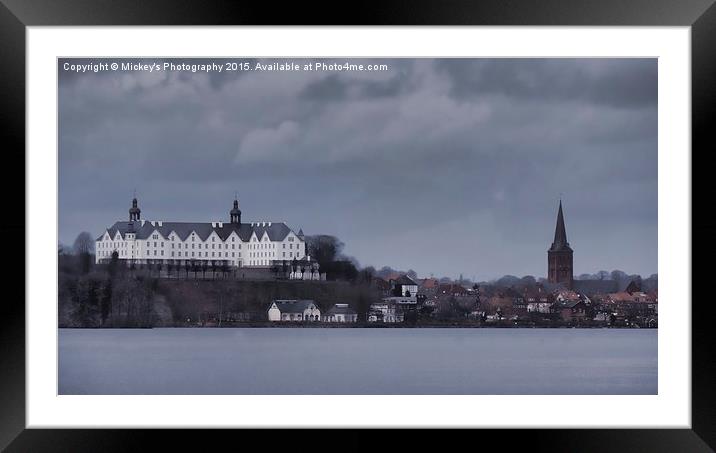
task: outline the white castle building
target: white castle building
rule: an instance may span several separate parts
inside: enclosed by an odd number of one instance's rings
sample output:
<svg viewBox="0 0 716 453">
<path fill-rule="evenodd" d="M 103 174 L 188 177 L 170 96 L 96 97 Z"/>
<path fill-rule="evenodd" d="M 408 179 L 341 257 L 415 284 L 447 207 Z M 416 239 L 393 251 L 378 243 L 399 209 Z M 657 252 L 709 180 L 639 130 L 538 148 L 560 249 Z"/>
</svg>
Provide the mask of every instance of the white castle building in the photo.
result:
<svg viewBox="0 0 716 453">
<path fill-rule="evenodd" d="M 234 200 L 229 222 L 218 221 L 201 223 L 154 221 L 140 219 L 140 210 L 135 197 L 129 212 L 129 221 L 117 221 L 95 240 L 96 263 L 108 262 L 116 250 L 119 260 L 131 264 L 167 264 L 184 265 L 188 263 L 206 262 L 213 266 L 224 266 L 267 268 L 276 263 L 301 261 L 305 263 L 311 259 L 307 256 L 305 240 L 301 229 L 297 234 L 283 222 L 258 222 L 242 223 L 238 200 Z"/>
</svg>

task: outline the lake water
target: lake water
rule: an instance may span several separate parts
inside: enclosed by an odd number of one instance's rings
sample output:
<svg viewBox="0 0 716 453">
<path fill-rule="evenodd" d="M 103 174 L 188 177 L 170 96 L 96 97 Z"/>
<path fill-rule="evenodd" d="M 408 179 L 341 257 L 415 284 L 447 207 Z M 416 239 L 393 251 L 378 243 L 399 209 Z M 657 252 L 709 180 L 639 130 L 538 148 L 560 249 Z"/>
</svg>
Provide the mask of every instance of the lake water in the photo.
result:
<svg viewBox="0 0 716 453">
<path fill-rule="evenodd" d="M 59 329 L 59 394 L 657 394 L 657 329 L 515 329 L 303 328 L 168 328 L 164 329 Z"/>
</svg>

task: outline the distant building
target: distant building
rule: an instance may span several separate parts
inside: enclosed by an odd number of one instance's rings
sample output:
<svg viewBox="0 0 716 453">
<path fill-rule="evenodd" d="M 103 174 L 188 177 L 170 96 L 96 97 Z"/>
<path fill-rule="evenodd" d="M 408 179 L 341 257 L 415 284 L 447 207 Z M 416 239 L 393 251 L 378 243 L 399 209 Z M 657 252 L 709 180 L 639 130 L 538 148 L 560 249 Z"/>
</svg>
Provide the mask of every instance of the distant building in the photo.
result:
<svg viewBox="0 0 716 453">
<path fill-rule="evenodd" d="M 216 221 L 210 222 L 178 222 L 152 221 L 141 219 L 137 199 L 133 198 L 128 221 L 117 221 L 95 240 L 96 263 L 108 262 L 116 250 L 120 261 L 130 264 L 170 264 L 183 267 L 189 263 L 217 266 L 268 268 L 287 261 L 297 260 L 303 263 L 310 261 L 306 251 L 305 239 L 302 230 L 296 233 L 284 223 L 267 221 L 242 223 L 238 200 L 234 200 L 229 222 Z M 315 280 L 314 266 L 311 261 L 310 277 Z M 300 279 L 305 279 L 302 271 Z"/>
<path fill-rule="evenodd" d="M 512 300 L 512 309 L 514 314 L 523 315 L 527 313 L 527 302 L 523 294 L 520 293 L 512 288 L 507 290 L 507 294 Z"/>
<path fill-rule="evenodd" d="M 356 311 L 350 308 L 348 304 L 335 304 L 332 308 L 322 315 L 322 320 L 325 322 L 348 323 L 353 323 L 357 322 L 358 315 Z"/>
<path fill-rule="evenodd" d="M 585 295 L 572 290 L 562 289 L 557 289 L 554 294 L 555 298 L 555 302 L 578 301 L 583 301 L 588 307 L 591 303 L 591 300 Z"/>
<path fill-rule="evenodd" d="M 404 311 L 398 307 L 398 305 L 390 300 L 392 298 L 387 298 L 382 301 L 383 302 L 371 304 L 368 315 L 368 322 L 375 322 L 392 323 L 403 322 L 404 318 Z"/>
<path fill-rule="evenodd" d="M 418 283 L 413 280 L 413 279 L 406 275 L 403 275 L 398 278 L 390 281 L 392 291 L 394 296 L 416 297 L 418 290 Z"/>
<path fill-rule="evenodd" d="M 587 307 L 582 300 L 576 299 L 578 300 L 560 300 L 555 302 L 552 309 L 554 313 L 558 313 L 561 317 L 563 321 L 570 322 L 585 319 Z"/>
<path fill-rule="evenodd" d="M 319 272 L 319 264 L 315 261 L 294 259 L 293 261 L 274 261 L 274 268 L 281 274 L 286 276 L 292 280 L 326 280 L 326 275 Z"/>
<path fill-rule="evenodd" d="M 403 310 L 414 309 L 417 305 L 417 296 L 392 296 L 390 297 L 386 297 L 382 299 L 384 303 L 392 304 Z"/>
<path fill-rule="evenodd" d="M 525 302 L 527 306 L 527 312 L 531 312 L 547 314 L 551 313 L 551 307 L 554 300 L 553 295 L 544 289 L 542 285 L 538 285 L 535 287 L 526 288 L 523 294 Z"/>
<path fill-rule="evenodd" d="M 320 321 L 321 317 L 320 310 L 313 300 L 273 300 L 268 310 L 268 321 Z"/>
<path fill-rule="evenodd" d="M 573 280 L 573 251 L 568 243 L 563 213 L 561 199 L 558 210 L 554 240 L 548 252 L 548 281 L 551 283 L 557 283 L 571 289 Z"/>
<path fill-rule="evenodd" d="M 459 284 L 453 283 L 443 283 L 439 285 L 437 291 L 438 296 L 453 296 L 457 297 L 462 296 L 466 296 L 470 295 L 470 291 L 463 286 Z"/>
<path fill-rule="evenodd" d="M 629 317 L 650 316 L 658 316 L 658 302 L 656 298 L 645 293 L 641 292 L 630 293 L 625 291 L 607 295 L 604 306 L 614 313 Z"/>
<path fill-rule="evenodd" d="M 434 297 L 437 293 L 437 291 L 439 284 L 438 280 L 434 278 L 427 278 L 420 281 L 418 290 L 419 294 L 424 295 L 429 298 Z"/>
<path fill-rule="evenodd" d="M 512 288 L 495 287 L 491 288 L 484 287 L 480 296 L 480 304 L 478 308 L 483 310 L 486 314 L 491 315 L 499 313 L 504 317 L 520 316 L 527 314 L 527 306 L 524 296 Z M 475 301 L 475 296 L 469 296 L 469 299 Z"/>
</svg>

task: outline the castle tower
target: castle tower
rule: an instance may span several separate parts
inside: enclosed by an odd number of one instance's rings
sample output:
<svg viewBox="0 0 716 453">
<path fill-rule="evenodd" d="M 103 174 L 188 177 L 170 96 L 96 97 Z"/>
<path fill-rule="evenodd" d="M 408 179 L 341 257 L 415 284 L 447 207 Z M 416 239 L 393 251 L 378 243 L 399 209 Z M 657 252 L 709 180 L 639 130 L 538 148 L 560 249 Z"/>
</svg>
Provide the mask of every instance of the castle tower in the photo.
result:
<svg viewBox="0 0 716 453">
<path fill-rule="evenodd" d="M 240 224 L 241 222 L 241 212 L 238 206 L 238 201 L 236 198 L 233 203 L 233 208 L 230 212 L 230 222 L 233 224 Z"/>
<path fill-rule="evenodd" d="M 573 251 L 570 247 L 567 238 L 564 220 L 561 199 L 560 201 L 555 232 L 554 240 L 548 252 L 548 281 L 551 283 L 559 283 L 571 289 L 573 282 Z"/>
<path fill-rule="evenodd" d="M 138 207 L 138 203 L 136 197 L 132 199 L 132 206 L 129 210 L 129 220 L 130 222 L 139 221 L 140 219 L 140 215 L 141 211 Z"/>
</svg>

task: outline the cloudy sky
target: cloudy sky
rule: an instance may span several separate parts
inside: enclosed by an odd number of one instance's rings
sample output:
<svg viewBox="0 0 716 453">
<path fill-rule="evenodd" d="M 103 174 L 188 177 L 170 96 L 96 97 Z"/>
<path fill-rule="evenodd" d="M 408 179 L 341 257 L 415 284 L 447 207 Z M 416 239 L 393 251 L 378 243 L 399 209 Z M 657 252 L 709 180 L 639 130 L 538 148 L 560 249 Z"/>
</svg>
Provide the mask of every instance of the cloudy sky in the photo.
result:
<svg viewBox="0 0 716 453">
<path fill-rule="evenodd" d="M 237 71 L 214 73 L 183 71 L 106 71 L 80 73 L 63 70 L 64 63 L 122 62 L 121 60 L 59 60 L 59 241 L 69 244 L 85 229 L 96 236 L 116 220 L 125 220 L 135 188 L 144 219 L 153 220 L 196 221 L 226 220 L 236 191 L 245 221 L 283 221 L 307 234 L 333 234 L 346 243 L 345 252 L 364 265 L 416 270 L 420 276 L 458 276 L 483 280 L 507 274 L 545 276 L 546 251 L 552 241 L 560 193 L 563 201 L 568 237 L 574 251 L 575 274 L 616 269 L 647 276 L 657 272 L 657 60 L 649 59 L 350 59 L 350 63 L 387 63 L 388 71 Z M 230 60 L 172 60 L 176 63 L 223 63 Z M 123 60 L 162 65 L 167 60 Z M 302 65 L 319 60 L 291 60 Z M 260 60 L 267 64 L 288 60 Z"/>
</svg>

